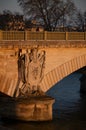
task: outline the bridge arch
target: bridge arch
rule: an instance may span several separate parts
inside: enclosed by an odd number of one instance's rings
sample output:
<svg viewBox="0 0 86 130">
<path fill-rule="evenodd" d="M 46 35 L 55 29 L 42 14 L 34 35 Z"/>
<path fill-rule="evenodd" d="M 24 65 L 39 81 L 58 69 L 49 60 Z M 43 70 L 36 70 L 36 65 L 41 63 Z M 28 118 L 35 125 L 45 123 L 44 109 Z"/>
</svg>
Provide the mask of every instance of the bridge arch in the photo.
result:
<svg viewBox="0 0 86 130">
<path fill-rule="evenodd" d="M 85 67 L 86 65 L 86 54 L 82 55 L 79 55 L 79 56 L 72 59 L 64 63 L 59 66 L 58 66 L 49 72 L 45 75 L 43 81 L 42 79 L 41 87 L 44 92 L 48 91 L 48 90 L 61 80 L 65 77 L 74 72 L 80 69 L 81 68 Z"/>
</svg>

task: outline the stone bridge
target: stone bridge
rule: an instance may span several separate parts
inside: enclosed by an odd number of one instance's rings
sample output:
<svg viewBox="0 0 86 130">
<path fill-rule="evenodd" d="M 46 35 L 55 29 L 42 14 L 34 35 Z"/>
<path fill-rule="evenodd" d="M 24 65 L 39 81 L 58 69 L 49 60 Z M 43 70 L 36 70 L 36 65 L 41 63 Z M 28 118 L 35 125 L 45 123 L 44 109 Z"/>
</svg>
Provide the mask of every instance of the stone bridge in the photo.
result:
<svg viewBox="0 0 86 130">
<path fill-rule="evenodd" d="M 85 66 L 86 66 L 86 42 L 85 40 L 79 41 L 80 40 L 72 41 L 52 41 L 46 40 L 48 41 L 0 41 L 0 92 L 4 93 L 10 96 L 14 96 L 14 94 L 18 85 L 18 50 L 21 49 L 22 49 L 23 54 L 26 50 L 26 49 L 30 50 L 31 48 L 38 47 L 39 53 L 42 49 L 43 50 L 46 52 L 45 59 L 46 57 L 45 61 L 44 76 L 42 82 L 40 83 L 41 87 L 41 89 L 45 92 L 47 91 L 57 83 L 65 77 L 79 69 Z"/>
</svg>

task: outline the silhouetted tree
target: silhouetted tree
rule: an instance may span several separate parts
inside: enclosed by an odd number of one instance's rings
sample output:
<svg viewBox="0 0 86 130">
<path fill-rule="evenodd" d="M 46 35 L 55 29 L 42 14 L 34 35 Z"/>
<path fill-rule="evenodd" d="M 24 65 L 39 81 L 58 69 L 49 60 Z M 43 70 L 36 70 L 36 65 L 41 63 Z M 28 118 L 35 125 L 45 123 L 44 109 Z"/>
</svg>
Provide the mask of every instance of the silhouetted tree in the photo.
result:
<svg viewBox="0 0 86 130">
<path fill-rule="evenodd" d="M 67 15 L 69 15 L 73 14 L 73 13 L 75 9 L 75 7 L 74 3 L 70 0 L 62 1 L 64 0 L 18 0 L 19 5 L 23 8 L 24 13 L 27 14 L 29 19 L 31 20 L 35 20 L 39 22 L 43 25 L 44 25 L 45 29 L 49 31 L 54 31 L 56 28 L 59 21 L 59 20 L 63 18 L 63 27 L 64 25 L 64 20 Z"/>
</svg>

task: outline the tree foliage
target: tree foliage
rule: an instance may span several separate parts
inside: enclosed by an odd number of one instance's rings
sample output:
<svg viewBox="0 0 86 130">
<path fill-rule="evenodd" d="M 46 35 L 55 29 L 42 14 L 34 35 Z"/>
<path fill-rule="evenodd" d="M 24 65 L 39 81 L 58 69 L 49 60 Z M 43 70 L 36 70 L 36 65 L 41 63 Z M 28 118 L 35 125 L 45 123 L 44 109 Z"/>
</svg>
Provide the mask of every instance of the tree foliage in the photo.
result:
<svg viewBox="0 0 86 130">
<path fill-rule="evenodd" d="M 4 10 L 2 14 L 0 14 L 0 29 L 3 30 L 24 30 L 24 26 L 23 15 L 21 15 L 18 13 L 13 14 L 12 12 L 8 10 Z"/>
<path fill-rule="evenodd" d="M 72 15 L 75 10 L 75 6 L 73 2 L 70 0 L 64 0 L 66 1 L 60 0 L 18 0 L 19 5 L 21 6 L 25 14 L 29 16 L 27 17 L 31 20 L 37 20 L 35 21 L 40 22 L 40 24 L 44 25 L 44 28 L 49 31 L 55 30 L 58 24 L 59 20 L 65 17 L 65 16 L 69 16 Z"/>
</svg>

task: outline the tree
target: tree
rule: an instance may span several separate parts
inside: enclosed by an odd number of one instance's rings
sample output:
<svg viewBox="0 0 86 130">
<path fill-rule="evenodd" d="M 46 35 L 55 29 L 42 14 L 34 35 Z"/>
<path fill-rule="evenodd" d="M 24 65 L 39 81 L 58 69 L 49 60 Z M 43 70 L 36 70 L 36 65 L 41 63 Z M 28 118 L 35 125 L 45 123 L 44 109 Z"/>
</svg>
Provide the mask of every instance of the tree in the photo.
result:
<svg viewBox="0 0 86 130">
<path fill-rule="evenodd" d="M 84 31 L 86 31 L 86 10 L 84 13 Z"/>
<path fill-rule="evenodd" d="M 10 17 L 12 14 L 10 11 L 6 10 L 5 9 L 1 15 L 0 13 L 0 29 L 3 30 L 7 30 L 8 25 L 7 24 L 10 18 Z"/>
<path fill-rule="evenodd" d="M 17 13 L 14 14 L 8 10 L 5 10 L 5 12 L 4 10 L 2 14 L 0 14 L 0 29 L 3 30 L 24 30 L 24 24 L 23 15 L 21 15 Z"/>
<path fill-rule="evenodd" d="M 86 10 L 85 12 L 77 11 L 76 19 L 75 22 L 76 20 L 76 25 L 78 29 L 78 31 L 84 31 L 82 32 L 86 31 Z"/>
<path fill-rule="evenodd" d="M 65 2 L 62 0 L 18 0 L 19 5 L 21 6 L 25 14 L 27 14 L 30 20 L 37 20 L 35 21 L 40 22 L 40 24 L 44 25 L 45 29 L 49 31 L 55 30 L 57 26 L 59 20 L 63 18 L 63 23 L 64 21 L 64 17 L 73 13 L 75 9 L 75 7 L 74 3 L 70 0 L 66 0 Z"/>
</svg>

